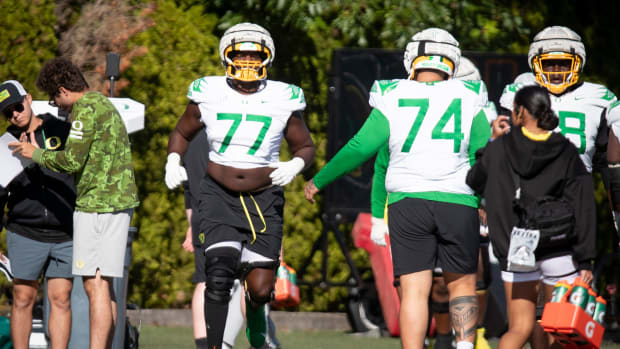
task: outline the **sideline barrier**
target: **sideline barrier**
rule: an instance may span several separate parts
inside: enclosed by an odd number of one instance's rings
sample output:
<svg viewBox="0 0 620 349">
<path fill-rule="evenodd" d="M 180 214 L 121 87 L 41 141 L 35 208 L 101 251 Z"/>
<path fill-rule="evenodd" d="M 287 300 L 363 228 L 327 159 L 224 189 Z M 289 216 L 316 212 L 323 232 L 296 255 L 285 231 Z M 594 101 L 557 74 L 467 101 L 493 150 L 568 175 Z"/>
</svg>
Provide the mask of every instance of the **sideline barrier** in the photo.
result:
<svg viewBox="0 0 620 349">
<path fill-rule="evenodd" d="M 362 248 L 368 252 L 372 269 L 385 323 L 388 331 L 393 336 L 399 336 L 400 334 L 398 319 L 399 318 L 400 302 L 396 289 L 393 285 L 394 280 L 393 271 L 392 258 L 391 260 L 389 234 L 386 238 L 387 246 L 378 246 L 370 239 L 371 223 L 371 214 L 367 213 L 360 213 L 355 222 L 352 231 L 355 247 Z"/>
</svg>

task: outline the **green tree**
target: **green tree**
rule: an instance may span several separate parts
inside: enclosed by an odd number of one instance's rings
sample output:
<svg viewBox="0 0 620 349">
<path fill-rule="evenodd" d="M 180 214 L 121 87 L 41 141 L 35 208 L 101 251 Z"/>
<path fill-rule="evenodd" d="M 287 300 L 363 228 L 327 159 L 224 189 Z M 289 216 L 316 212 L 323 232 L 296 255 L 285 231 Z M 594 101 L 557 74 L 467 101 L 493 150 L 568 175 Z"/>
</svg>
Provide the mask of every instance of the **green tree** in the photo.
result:
<svg viewBox="0 0 620 349">
<path fill-rule="evenodd" d="M 193 270 L 193 255 L 181 249 L 187 227 L 182 190 L 169 191 L 163 182 L 168 137 L 188 102 L 185 96 L 190 83 L 197 78 L 217 73 L 221 70 L 218 55 L 218 38 L 212 34 L 216 21 L 214 16 L 204 15 L 201 7 L 195 6 L 182 10 L 171 1 L 163 0 L 156 2 L 156 6 L 149 18 L 154 22 L 150 28 L 129 40 L 129 48 L 142 47 L 144 54 L 133 59 L 131 65 L 123 75 L 131 82 L 121 93 L 146 104 L 145 129 L 132 137 L 134 162 L 141 203 L 135 214 L 134 223 L 139 229 L 139 237 L 133 244 L 133 264 L 131 269 L 129 298 L 144 307 L 178 307 L 187 305 L 192 295 L 190 281 Z"/>
<path fill-rule="evenodd" d="M 47 60 L 55 57 L 58 41 L 53 30 L 56 20 L 54 13 L 55 1 L 47 0 L 24 1 L 20 0 L 7 0 L 0 2 L 0 20 L 3 24 L 2 34 L 0 38 L 0 76 L 2 80 L 13 79 L 19 80 L 30 93 L 36 98 L 46 98 L 35 87 L 35 81 L 42 64 Z"/>
</svg>

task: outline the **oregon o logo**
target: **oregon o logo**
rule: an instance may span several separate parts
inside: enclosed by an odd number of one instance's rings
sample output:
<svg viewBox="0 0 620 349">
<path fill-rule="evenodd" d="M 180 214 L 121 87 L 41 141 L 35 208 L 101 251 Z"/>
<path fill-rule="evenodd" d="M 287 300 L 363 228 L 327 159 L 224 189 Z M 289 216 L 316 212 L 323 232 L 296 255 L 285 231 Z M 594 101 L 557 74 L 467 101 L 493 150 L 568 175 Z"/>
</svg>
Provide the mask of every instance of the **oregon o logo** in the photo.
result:
<svg viewBox="0 0 620 349">
<path fill-rule="evenodd" d="M 80 120 L 76 120 L 72 122 L 72 128 L 71 128 L 69 137 L 75 139 L 82 140 L 84 132 L 83 134 L 82 130 L 83 128 L 83 124 Z"/>
<path fill-rule="evenodd" d="M 61 142 L 60 138 L 56 136 L 52 136 L 52 137 L 46 139 L 45 144 L 46 149 L 50 150 L 54 150 L 59 148 L 61 146 Z"/>
<path fill-rule="evenodd" d="M 75 263 L 77 268 L 80 269 L 82 269 L 83 268 L 85 264 L 83 260 L 77 260 Z"/>
<path fill-rule="evenodd" d="M 594 334 L 595 324 L 593 321 L 590 321 L 586 324 L 585 329 L 585 333 L 588 338 L 592 338 Z"/>
</svg>

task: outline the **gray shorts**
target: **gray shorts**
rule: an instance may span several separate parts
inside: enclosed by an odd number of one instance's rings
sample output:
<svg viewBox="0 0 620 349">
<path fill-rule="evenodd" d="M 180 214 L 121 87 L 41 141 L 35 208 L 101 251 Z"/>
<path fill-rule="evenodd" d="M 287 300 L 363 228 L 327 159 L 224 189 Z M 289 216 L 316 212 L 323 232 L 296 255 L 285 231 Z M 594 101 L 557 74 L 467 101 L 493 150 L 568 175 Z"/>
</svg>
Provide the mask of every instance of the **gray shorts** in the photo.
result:
<svg viewBox="0 0 620 349">
<path fill-rule="evenodd" d="M 129 225 L 133 214 L 133 209 L 124 210 L 108 213 L 96 213 L 75 211 L 73 216 L 74 232 L 73 266 L 72 271 L 74 275 L 94 276 L 99 269 L 102 276 L 122 278 Z"/>
<path fill-rule="evenodd" d="M 71 271 L 73 243 L 72 241 L 58 243 L 40 242 L 23 236 L 13 232 L 7 231 L 7 247 L 9 259 L 11 260 L 11 268 L 15 278 L 30 281 L 38 280 L 42 274 L 47 278 L 73 278 Z"/>
</svg>

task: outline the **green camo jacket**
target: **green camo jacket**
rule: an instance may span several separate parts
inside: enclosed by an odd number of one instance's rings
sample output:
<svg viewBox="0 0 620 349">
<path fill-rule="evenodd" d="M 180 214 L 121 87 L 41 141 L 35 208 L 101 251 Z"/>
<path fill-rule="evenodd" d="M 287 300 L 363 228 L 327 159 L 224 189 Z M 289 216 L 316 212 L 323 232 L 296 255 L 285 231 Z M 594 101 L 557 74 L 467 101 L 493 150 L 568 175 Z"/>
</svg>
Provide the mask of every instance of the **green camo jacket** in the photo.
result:
<svg viewBox="0 0 620 349">
<path fill-rule="evenodd" d="M 113 104 L 103 95 L 97 92 L 86 92 L 73 106 L 71 116 L 72 126 L 63 151 L 48 151 L 41 149 L 36 149 L 33 154 L 33 160 L 43 166 L 59 172 L 74 173 L 77 191 L 76 210 L 86 212 L 94 212 L 105 213 L 118 211 L 138 206 L 138 200 L 129 141 L 125 126 L 119 114 Z"/>
</svg>

